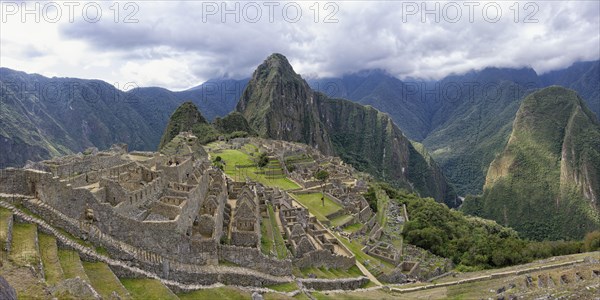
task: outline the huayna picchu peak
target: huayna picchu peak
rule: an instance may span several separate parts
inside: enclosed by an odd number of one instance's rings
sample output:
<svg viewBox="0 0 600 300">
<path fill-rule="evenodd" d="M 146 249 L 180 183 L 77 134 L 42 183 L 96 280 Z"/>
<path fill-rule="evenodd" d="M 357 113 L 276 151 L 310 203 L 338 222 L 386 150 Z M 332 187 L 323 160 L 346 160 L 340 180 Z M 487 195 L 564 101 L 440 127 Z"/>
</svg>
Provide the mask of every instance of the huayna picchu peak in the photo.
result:
<svg viewBox="0 0 600 300">
<path fill-rule="evenodd" d="M 325 154 L 335 154 L 358 169 L 395 185 L 419 192 L 421 196 L 431 197 L 452 207 L 458 206 L 460 201 L 435 162 L 424 157 L 404 135 L 387 114 L 382 113 L 371 107 L 366 107 L 347 100 L 329 98 L 324 94 L 313 91 L 302 77 L 295 73 L 285 56 L 278 54 L 272 54 L 256 69 L 239 102 L 236 109 L 244 115 L 253 129 L 262 137 L 303 143 L 313 146 Z"/>
</svg>

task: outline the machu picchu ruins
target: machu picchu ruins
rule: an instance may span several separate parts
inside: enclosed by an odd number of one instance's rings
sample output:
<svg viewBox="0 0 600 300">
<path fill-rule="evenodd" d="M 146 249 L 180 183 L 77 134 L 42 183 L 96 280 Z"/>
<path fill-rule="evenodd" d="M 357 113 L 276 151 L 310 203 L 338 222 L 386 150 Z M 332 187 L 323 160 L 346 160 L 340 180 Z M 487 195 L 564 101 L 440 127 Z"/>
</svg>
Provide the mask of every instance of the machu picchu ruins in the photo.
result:
<svg viewBox="0 0 600 300">
<path fill-rule="evenodd" d="M 453 268 L 452 262 L 409 244 L 404 244 L 398 233 L 410 217 L 406 205 L 387 202 L 385 211 L 374 212 L 365 197 L 371 177 L 354 169 L 336 157 L 325 156 L 312 147 L 296 143 L 255 138 L 237 138 L 201 146 L 192 132 L 182 132 L 158 152 L 129 151 L 126 144 L 117 144 L 104 151 L 91 148 L 81 153 L 38 162 L 29 162 L 25 168 L 4 168 L 0 174 L 0 205 L 3 211 L 0 235 L 5 255 L 14 252 L 12 231 L 23 224 L 33 224 L 41 239 L 36 246 L 43 252 L 41 242 L 51 241 L 51 251 L 76 257 L 79 265 L 101 264 L 113 278 L 149 278 L 165 285 L 165 291 L 188 292 L 219 284 L 275 292 L 271 287 L 289 284 L 298 285 L 290 295 L 301 294 L 308 290 L 357 290 L 387 284 L 407 284 L 445 275 Z M 25 259 L 33 263 L 35 276 L 45 278 L 55 268 L 67 274 L 72 272 L 47 262 L 39 253 Z M 260 169 L 254 162 L 263 152 L 268 158 L 268 164 Z M 90 278 L 68 283 L 86 289 Z M 316 179 L 315 174 L 324 169 L 329 175 L 326 181 Z M 547 288 L 546 279 L 537 279 L 541 287 Z M 130 297 L 123 286 L 119 297 Z M 559 277 L 560 284 L 565 285 L 569 279 Z M 578 281 L 586 281 L 585 276 L 578 274 Z M 97 292 L 89 285 L 90 296 Z"/>
</svg>

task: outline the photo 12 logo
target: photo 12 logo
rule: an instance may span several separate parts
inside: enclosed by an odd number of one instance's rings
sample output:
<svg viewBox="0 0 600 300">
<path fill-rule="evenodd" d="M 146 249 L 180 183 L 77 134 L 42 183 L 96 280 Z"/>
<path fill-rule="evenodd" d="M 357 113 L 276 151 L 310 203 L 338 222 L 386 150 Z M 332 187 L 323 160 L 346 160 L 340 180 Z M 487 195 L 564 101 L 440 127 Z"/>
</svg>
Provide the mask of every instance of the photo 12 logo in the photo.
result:
<svg viewBox="0 0 600 300">
<path fill-rule="evenodd" d="M 517 23 L 538 23 L 536 16 L 539 10 L 538 4 L 534 2 L 482 2 L 478 1 L 444 2 L 435 2 L 431 1 L 423 2 L 407 2 L 401 2 L 401 17 L 403 23 L 414 21 L 425 23 L 428 21 L 438 23 L 443 21 L 449 23 L 456 23 L 460 21 L 464 18 L 468 18 L 468 22 L 473 23 L 480 20 L 490 23 L 497 23 L 504 17 L 512 16 L 511 20 Z"/>
<path fill-rule="evenodd" d="M 289 23 L 296 23 L 305 18 L 309 18 L 316 23 L 338 23 L 337 14 L 339 11 L 339 5 L 335 2 L 202 2 L 201 6 L 202 20 L 203 23 L 214 22 L 230 22 L 241 23 L 239 22 L 256 23 L 262 21 L 267 21 L 271 23 L 282 21 Z"/>
<path fill-rule="evenodd" d="M 83 21 L 91 23 L 96 23 L 104 20 L 119 23 L 139 23 L 137 16 L 140 9 L 138 3 L 134 2 L 76 2 L 72 1 L 40 2 L 34 1 L 12 2 L 6 2 L 2 1 L 0 4 L 0 18 L 2 23 L 15 22 L 20 22 L 24 23 L 29 22 L 42 23 L 40 22 L 51 23 L 65 22 L 73 23 L 77 21 Z"/>
</svg>

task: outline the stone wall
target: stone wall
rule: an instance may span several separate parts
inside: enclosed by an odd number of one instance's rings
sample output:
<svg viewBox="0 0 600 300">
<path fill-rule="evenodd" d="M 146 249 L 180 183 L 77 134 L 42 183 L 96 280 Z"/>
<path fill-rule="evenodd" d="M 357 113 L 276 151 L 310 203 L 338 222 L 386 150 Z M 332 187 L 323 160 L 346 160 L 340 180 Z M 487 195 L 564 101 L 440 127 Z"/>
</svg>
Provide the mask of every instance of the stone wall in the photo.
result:
<svg viewBox="0 0 600 300">
<path fill-rule="evenodd" d="M 280 276 L 287 276 L 291 275 L 292 269 L 292 261 L 287 259 L 281 260 L 266 256 L 257 248 L 240 247 L 229 245 L 220 245 L 219 260 L 234 263 L 240 266 L 249 268 L 273 275 Z"/>
<path fill-rule="evenodd" d="M 366 277 L 363 276 L 355 278 L 335 279 L 298 279 L 305 287 L 309 289 L 320 290 L 354 290 L 358 289 L 367 284 L 370 280 Z"/>
<path fill-rule="evenodd" d="M 171 256 L 187 255 L 191 253 L 189 239 L 185 234 L 187 228 L 191 227 L 193 221 L 192 216 L 196 214 L 203 194 L 202 190 L 206 191 L 208 181 L 204 180 L 190 195 L 191 201 L 186 201 L 186 205 L 191 206 L 187 210 L 187 214 L 182 214 L 177 220 L 168 222 L 139 222 L 115 213 L 111 205 L 107 203 L 101 203 L 89 190 L 81 188 L 71 189 L 69 185 L 62 182 L 56 178 L 52 178 L 50 173 L 42 173 L 20 170 L 19 172 L 30 175 L 19 174 L 19 177 L 24 177 L 37 183 L 37 189 L 39 198 L 68 217 L 77 220 L 81 220 L 86 209 L 92 209 L 97 220 L 95 224 L 101 231 L 127 243 L 145 249 L 149 249 L 162 255 Z M 44 211 L 38 213 L 53 223 L 65 224 L 57 216 Z M 77 228 L 64 228 L 75 236 L 81 236 L 84 232 Z M 29 187 L 25 186 L 9 188 L 13 191 L 17 189 L 26 192 Z"/>
<path fill-rule="evenodd" d="M 257 233 L 253 231 L 238 231 L 232 230 L 231 235 L 231 242 L 233 245 L 250 247 L 254 247 L 254 248 L 260 243 L 259 238 Z"/>
<path fill-rule="evenodd" d="M 187 177 L 193 173 L 193 162 L 190 156 L 189 158 L 179 162 L 181 163 L 178 165 L 169 166 L 165 164 L 162 164 L 157 166 L 159 170 L 162 170 L 165 177 L 174 182 L 182 182 L 186 181 Z"/>
<path fill-rule="evenodd" d="M 107 169 L 123 163 L 123 161 L 119 155 L 105 155 L 99 154 L 97 155 L 83 156 L 78 158 L 71 156 L 72 161 L 61 164 L 55 164 L 46 162 L 46 164 L 53 174 L 60 177 L 69 177 L 74 175 L 81 174 L 95 170 L 103 169 Z"/>
<path fill-rule="evenodd" d="M 6 254 L 10 253 L 11 249 L 12 241 L 12 230 L 14 221 L 12 213 L 7 219 L 7 227 L 6 238 L 4 242 L 4 245 L 0 245 L 3 247 L 0 250 L 4 250 Z"/>
<path fill-rule="evenodd" d="M 354 266 L 356 262 L 354 257 L 350 257 L 334 254 L 326 250 L 317 250 L 304 254 L 301 258 L 294 260 L 294 265 L 300 268 L 321 267 L 346 270 Z"/>
<path fill-rule="evenodd" d="M 0 193 L 10 194 L 33 195 L 33 189 L 38 181 L 35 177 L 42 176 L 47 176 L 51 177 L 51 173 L 44 172 L 40 171 L 30 171 L 26 172 L 21 169 L 8 168 L 6 169 L 0 169 Z"/>
</svg>

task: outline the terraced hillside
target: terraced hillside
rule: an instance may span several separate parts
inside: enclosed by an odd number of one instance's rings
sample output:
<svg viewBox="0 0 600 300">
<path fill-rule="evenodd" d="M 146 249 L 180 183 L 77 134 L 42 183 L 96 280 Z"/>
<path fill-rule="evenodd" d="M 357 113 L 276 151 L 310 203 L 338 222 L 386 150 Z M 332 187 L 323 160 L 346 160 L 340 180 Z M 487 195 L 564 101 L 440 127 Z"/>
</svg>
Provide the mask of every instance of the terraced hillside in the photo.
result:
<svg viewBox="0 0 600 300">
<path fill-rule="evenodd" d="M 451 270 L 445 266 L 449 261 L 407 243 L 399 232 L 411 234 L 403 228 L 409 223 L 411 231 L 416 226 L 408 221 L 422 222 L 422 208 L 413 204 L 426 200 L 418 198 L 408 200 L 384 188 L 373 190 L 379 211 L 366 214 L 368 221 L 361 221 L 362 217 L 370 208 L 363 196 L 370 193 L 366 181 L 370 178 L 335 158 L 324 156 L 305 145 L 252 138 L 213 143 L 206 147 L 212 162 L 223 167 L 231 180 L 251 178 L 289 194 L 293 208 L 307 211 L 307 217 L 320 226 L 312 229 L 320 232 L 318 239 L 338 241 L 332 244 L 336 251 L 348 253 L 356 259 L 355 265 L 346 269 L 319 267 L 294 267 L 292 278 L 278 284 L 256 287 L 185 284 L 166 278 L 162 274 L 145 271 L 117 257 L 111 257 L 106 249 L 76 237 L 48 223 L 27 208 L 45 204 L 30 196 L 2 195 L 0 213 L 0 241 L 4 246 L 0 273 L 16 290 L 20 298 L 76 298 L 165 299 L 196 299 L 200 298 L 249 299 L 256 293 L 262 294 L 265 299 L 375 299 L 432 297 L 436 298 L 493 296 L 490 289 L 503 290 L 497 295 L 542 295 L 546 293 L 559 293 L 563 295 L 593 295 L 600 287 L 597 283 L 600 266 L 598 252 L 552 259 L 528 265 L 474 273 L 444 273 Z M 281 218 L 282 202 L 272 199 L 262 217 L 260 248 L 264 255 L 281 259 L 294 257 L 293 247 L 289 246 L 289 237 Z M 363 283 L 351 292 L 333 292 L 358 279 Z M 316 181 L 313 173 L 318 169 L 330 172 L 327 182 Z M 269 163 L 262 168 L 258 168 L 256 159 L 260 153 L 268 153 Z M 451 211 L 443 205 L 427 200 L 440 207 L 438 211 L 429 209 L 440 218 Z M 218 267 L 236 269 L 235 264 L 221 261 Z M 445 272 L 431 284 L 427 279 Z M 150 254 L 146 252 L 141 255 L 150 258 Z"/>
</svg>

